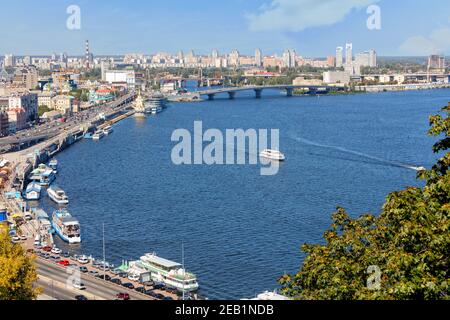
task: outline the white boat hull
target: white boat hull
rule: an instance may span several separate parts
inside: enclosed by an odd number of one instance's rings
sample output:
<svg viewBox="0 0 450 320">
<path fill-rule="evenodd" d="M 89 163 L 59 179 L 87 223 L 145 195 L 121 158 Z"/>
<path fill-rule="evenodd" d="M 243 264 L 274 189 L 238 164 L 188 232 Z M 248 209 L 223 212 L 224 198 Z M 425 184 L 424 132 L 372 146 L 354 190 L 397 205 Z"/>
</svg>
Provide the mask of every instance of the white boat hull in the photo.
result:
<svg viewBox="0 0 450 320">
<path fill-rule="evenodd" d="M 56 224 L 52 222 L 52 226 L 55 231 L 62 240 L 70 244 L 74 244 L 81 243 L 81 237 L 74 237 L 70 238 L 66 235 L 64 235 Z"/>
<path fill-rule="evenodd" d="M 48 191 L 49 198 L 56 203 L 60 205 L 67 205 L 69 202 L 69 200 L 65 199 L 60 199 L 55 196 L 51 191 Z"/>
</svg>

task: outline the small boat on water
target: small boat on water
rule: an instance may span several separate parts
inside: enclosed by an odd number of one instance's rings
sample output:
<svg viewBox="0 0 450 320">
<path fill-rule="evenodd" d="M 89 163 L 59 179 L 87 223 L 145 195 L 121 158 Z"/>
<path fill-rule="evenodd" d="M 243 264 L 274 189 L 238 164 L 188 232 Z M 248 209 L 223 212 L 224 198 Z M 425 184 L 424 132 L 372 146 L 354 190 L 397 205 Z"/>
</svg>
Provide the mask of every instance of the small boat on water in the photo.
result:
<svg viewBox="0 0 450 320">
<path fill-rule="evenodd" d="M 54 159 L 52 159 L 49 163 L 49 167 L 52 168 L 55 174 L 58 172 L 58 160 Z"/>
<path fill-rule="evenodd" d="M 113 129 L 112 126 L 108 126 L 103 129 L 103 133 L 106 135 L 108 135 L 112 133 L 113 133 Z"/>
<path fill-rule="evenodd" d="M 36 182 L 31 182 L 27 187 L 25 192 L 25 196 L 26 200 L 33 201 L 39 200 L 41 195 L 41 192 L 42 188 L 40 184 Z"/>
<path fill-rule="evenodd" d="M 285 161 L 285 156 L 279 151 L 275 150 L 265 149 L 260 153 L 260 157 L 261 157 L 273 160 L 281 161 Z"/>
<path fill-rule="evenodd" d="M 104 130 L 100 130 L 96 131 L 92 137 L 93 140 L 99 140 L 103 138 L 104 138 L 105 134 L 103 131 Z"/>
<path fill-rule="evenodd" d="M 69 203 L 68 197 L 67 196 L 64 191 L 60 188 L 55 186 L 48 188 L 47 192 L 50 198 L 51 199 L 55 202 L 60 205 L 64 205 Z"/>
<path fill-rule="evenodd" d="M 81 243 L 80 229 L 80 225 L 77 219 L 76 219 L 65 209 L 61 209 L 55 211 L 52 216 L 52 226 L 55 231 L 62 240 L 71 244 Z"/>
</svg>

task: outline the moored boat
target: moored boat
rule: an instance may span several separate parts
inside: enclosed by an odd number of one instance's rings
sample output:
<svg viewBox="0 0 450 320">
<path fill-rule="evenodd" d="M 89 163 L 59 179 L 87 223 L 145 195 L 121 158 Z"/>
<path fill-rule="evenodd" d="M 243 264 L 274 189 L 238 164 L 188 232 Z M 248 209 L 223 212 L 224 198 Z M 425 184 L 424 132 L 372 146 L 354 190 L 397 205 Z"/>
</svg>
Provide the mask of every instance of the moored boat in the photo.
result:
<svg viewBox="0 0 450 320">
<path fill-rule="evenodd" d="M 61 209 L 55 211 L 52 216 L 52 226 L 60 238 L 70 244 L 75 244 L 81 242 L 80 230 L 80 226 L 78 220 L 73 217 L 66 209 Z"/>
<path fill-rule="evenodd" d="M 104 134 L 107 135 L 111 134 L 113 131 L 113 130 L 112 126 L 108 126 L 104 128 L 103 131 Z"/>
<path fill-rule="evenodd" d="M 51 185 L 56 178 L 56 176 L 52 168 L 48 167 L 44 164 L 40 164 L 36 169 L 32 171 L 28 179 L 32 181 L 32 182 L 36 182 L 40 185 L 43 186 L 47 186 Z"/>
<path fill-rule="evenodd" d="M 52 170 L 53 168 L 54 173 L 56 174 L 58 171 L 58 160 L 54 159 L 53 159 L 49 162 L 49 166 Z"/>
<path fill-rule="evenodd" d="M 98 140 L 102 139 L 105 135 L 106 134 L 102 131 L 104 130 L 99 130 L 95 132 L 92 137 L 93 140 Z"/>
<path fill-rule="evenodd" d="M 153 281 L 163 283 L 168 286 L 176 288 L 180 291 L 189 292 L 197 291 L 199 287 L 196 276 L 192 273 L 188 273 L 181 264 L 159 257 L 154 253 L 150 253 L 141 257 L 140 260 L 130 263 L 131 268 L 135 268 L 138 270 L 145 270 L 151 273 L 151 277 Z"/>
<path fill-rule="evenodd" d="M 61 188 L 55 186 L 51 186 L 47 191 L 48 194 L 50 198 L 51 199 L 55 202 L 60 205 L 64 205 L 69 203 L 69 200 L 66 194 Z"/>
</svg>

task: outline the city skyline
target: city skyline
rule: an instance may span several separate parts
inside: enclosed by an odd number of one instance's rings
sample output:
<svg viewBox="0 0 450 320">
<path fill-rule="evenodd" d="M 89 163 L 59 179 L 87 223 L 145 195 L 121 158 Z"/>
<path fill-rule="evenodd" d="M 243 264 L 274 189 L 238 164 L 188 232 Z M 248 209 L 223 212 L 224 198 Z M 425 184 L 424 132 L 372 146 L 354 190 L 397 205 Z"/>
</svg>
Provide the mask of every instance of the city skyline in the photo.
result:
<svg viewBox="0 0 450 320">
<path fill-rule="evenodd" d="M 119 1 L 112 1 L 107 4 L 84 1 L 76 2 L 81 11 L 81 30 L 69 30 L 65 25 L 70 15 L 65 11 L 72 3 L 63 0 L 57 3 L 42 0 L 39 4 L 29 1 L 23 1 L 19 3 L 4 3 L 3 10 L 9 13 L 0 22 L 1 30 L 10 30 L 14 25 L 14 34 L 3 32 L 0 47 L 0 56 L 10 52 L 19 55 L 42 55 L 54 52 L 67 52 L 70 56 L 83 55 L 84 41 L 89 38 L 92 44 L 91 51 L 97 55 L 121 55 L 133 52 L 154 53 L 161 51 L 173 53 L 192 49 L 199 54 L 210 54 L 215 47 L 220 53 L 227 53 L 235 49 L 246 55 L 253 55 L 256 48 L 260 48 L 265 56 L 280 53 L 290 47 L 300 55 L 308 57 L 323 57 L 334 55 L 337 44 L 351 42 L 355 44 L 354 53 L 376 47 L 380 56 L 426 56 L 430 54 L 450 54 L 450 20 L 444 9 L 450 5 L 439 0 L 434 0 L 415 6 L 407 6 L 405 0 L 401 0 L 394 3 L 383 0 L 358 0 L 341 3 L 334 0 L 327 0 L 327 5 L 307 0 L 257 0 L 245 2 L 234 0 L 219 4 L 201 0 L 194 3 L 187 3 L 175 0 L 170 7 L 157 2 L 141 3 L 133 0 L 125 5 Z M 367 8 L 374 3 L 380 8 L 381 30 L 369 30 L 366 25 L 368 17 Z M 434 21 L 426 24 L 410 22 L 415 21 Z"/>
</svg>

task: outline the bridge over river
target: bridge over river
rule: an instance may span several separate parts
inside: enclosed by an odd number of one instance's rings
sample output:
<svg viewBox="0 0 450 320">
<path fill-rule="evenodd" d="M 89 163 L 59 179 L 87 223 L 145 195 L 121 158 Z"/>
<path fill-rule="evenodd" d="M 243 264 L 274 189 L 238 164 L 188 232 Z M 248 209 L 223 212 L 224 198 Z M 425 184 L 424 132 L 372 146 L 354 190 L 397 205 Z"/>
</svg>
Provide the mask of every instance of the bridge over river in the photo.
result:
<svg viewBox="0 0 450 320">
<path fill-rule="evenodd" d="M 237 87 L 217 88 L 202 90 L 195 92 L 198 96 L 208 96 L 208 100 L 213 100 L 217 94 L 228 94 L 230 99 L 234 99 L 237 92 L 246 91 L 254 91 L 255 95 L 258 99 L 262 97 L 262 91 L 272 89 L 270 90 L 286 91 L 287 97 L 292 97 L 295 89 L 300 89 L 305 91 L 305 93 L 312 94 L 327 93 L 330 91 L 342 90 L 344 88 L 340 87 L 321 85 L 268 85 L 266 86 L 251 86 Z"/>
</svg>

